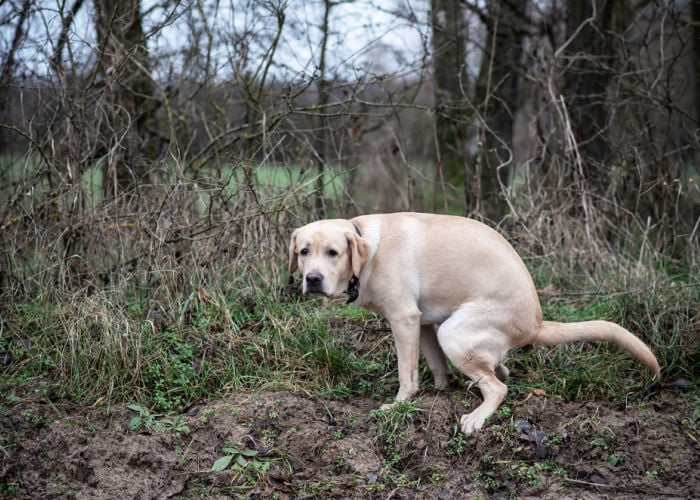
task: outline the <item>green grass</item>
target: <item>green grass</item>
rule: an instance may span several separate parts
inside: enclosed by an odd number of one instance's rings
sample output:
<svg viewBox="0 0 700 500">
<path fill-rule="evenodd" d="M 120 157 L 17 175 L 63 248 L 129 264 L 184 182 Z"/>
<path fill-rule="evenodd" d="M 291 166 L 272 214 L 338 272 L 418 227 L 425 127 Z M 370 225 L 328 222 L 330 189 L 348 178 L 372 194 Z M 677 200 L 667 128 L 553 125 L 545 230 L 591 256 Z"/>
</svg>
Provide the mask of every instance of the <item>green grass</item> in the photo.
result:
<svg viewBox="0 0 700 500">
<path fill-rule="evenodd" d="M 562 296 L 543 302 L 543 314 L 545 319 L 568 322 L 603 319 L 618 323 L 634 333 L 648 344 L 657 357 L 662 369 L 662 381 L 668 382 L 680 378 L 686 379 L 697 385 L 700 371 L 700 353 L 695 332 L 698 310 L 697 285 L 689 281 L 669 280 L 652 290 L 637 289 L 621 293 Z M 653 380 L 647 368 L 628 354 L 618 350 L 616 346 L 604 343 L 574 343 L 553 348 L 536 348 L 529 352 L 514 355 L 509 365 L 514 384 L 525 394 L 535 388 L 545 389 L 549 395 L 567 400 L 603 399 L 623 400 L 638 393 L 642 398 L 646 386 Z M 617 285 L 612 281 L 602 286 L 612 288 Z"/>
<path fill-rule="evenodd" d="M 171 321 L 155 319 L 147 301 L 137 300 L 124 291 L 105 290 L 88 294 L 72 294 L 51 303 L 41 301 L 3 306 L 0 350 L 8 356 L 0 374 L 0 403 L 4 406 L 26 399 L 61 399 L 80 404 L 112 404 L 135 402 L 158 411 L 180 411 L 197 400 L 215 398 L 232 391 L 287 388 L 329 397 L 357 395 L 388 401 L 397 387 L 393 344 L 375 316 L 352 306 L 328 303 L 322 299 L 284 298 L 269 294 L 254 297 L 255 307 L 251 308 L 249 300 L 199 293 L 183 295 L 180 303 L 171 303 Z M 544 303 L 545 318 L 567 321 L 601 318 L 619 322 L 646 340 L 659 359 L 665 381 L 683 377 L 697 385 L 698 349 L 696 334 L 697 307 L 692 286 L 675 286 L 661 294 L 635 293 L 604 296 L 561 298 Z M 626 354 L 606 344 L 574 344 L 513 354 L 507 363 L 511 370 L 510 398 L 521 399 L 533 389 L 544 389 L 549 396 L 566 400 L 603 399 L 621 401 L 641 390 L 652 380 L 646 368 Z M 361 348 L 352 343 L 361 336 Z"/>
<path fill-rule="evenodd" d="M 384 393 L 380 385 L 366 382 L 379 379 L 391 369 L 390 353 L 383 348 L 368 356 L 360 356 L 346 345 L 347 335 L 335 328 L 341 312 L 324 304 L 293 301 L 281 304 L 268 299 L 261 299 L 262 305 L 252 311 L 235 302 L 229 306 L 223 298 L 217 304 L 230 310 L 225 312 L 198 297 L 188 301 L 186 318 L 182 322 L 156 327 L 147 310 L 128 302 L 120 303 L 108 293 L 87 297 L 70 297 L 70 303 L 52 307 L 38 302 L 4 308 L 3 315 L 10 319 L 0 340 L 0 351 L 6 352 L 11 360 L 0 373 L 0 402 L 5 405 L 27 398 L 60 398 L 79 404 L 112 404 L 134 401 L 159 411 L 180 411 L 198 399 L 214 398 L 231 391 L 276 388 L 298 389 L 327 396 Z M 354 312 L 352 322 L 359 322 L 362 315 Z"/>
<path fill-rule="evenodd" d="M 240 206 L 231 201 L 240 183 L 239 170 L 229 166 L 200 172 L 201 190 L 192 192 L 211 212 L 209 220 L 187 214 L 175 219 L 184 206 L 170 191 L 144 204 L 140 226 L 114 230 L 109 209 L 92 219 L 66 219 L 84 239 L 84 246 L 74 245 L 64 255 L 64 220 L 16 217 L 3 221 L 8 235 L 2 259 L 5 275 L 0 317 L 0 407 L 39 398 L 91 405 L 135 403 L 158 412 L 176 412 L 198 400 L 216 398 L 233 391 L 286 388 L 329 397 L 357 395 L 388 401 L 396 391 L 396 362 L 390 333 L 374 314 L 344 304 L 280 295 L 289 223 L 309 216 L 293 202 L 312 202 L 315 170 L 271 165 L 255 168 L 257 186 L 264 195 L 264 203 Z M 697 389 L 700 357 L 697 335 L 700 277 L 689 261 L 645 257 L 641 251 L 628 251 L 636 269 L 602 263 L 592 271 L 561 256 L 560 261 L 530 259 L 528 263 L 539 289 L 554 285 L 556 295 L 543 301 L 545 319 L 564 321 L 605 319 L 621 323 L 648 343 L 659 359 L 664 380 L 687 379 Z M 512 373 L 509 398 L 520 400 L 537 387 L 553 397 L 570 400 L 593 398 L 622 401 L 646 386 L 651 379 L 645 367 L 610 345 L 578 344 L 515 353 L 507 363 Z M 327 196 L 341 196 L 345 181 L 328 170 L 324 182 Z M 81 182 L 95 195 L 101 183 L 96 166 Z M 16 164 L 12 176 L 16 182 L 37 166 Z M 201 201 L 217 189 L 228 191 L 214 206 Z M 134 257 L 139 258 L 133 269 L 120 265 Z M 297 193 L 289 200 L 279 196 L 295 189 Z M 177 221 L 176 231 L 158 232 Z M 424 364 L 420 372 L 429 379 Z M 176 245 L 186 243 L 182 253 Z"/>
</svg>

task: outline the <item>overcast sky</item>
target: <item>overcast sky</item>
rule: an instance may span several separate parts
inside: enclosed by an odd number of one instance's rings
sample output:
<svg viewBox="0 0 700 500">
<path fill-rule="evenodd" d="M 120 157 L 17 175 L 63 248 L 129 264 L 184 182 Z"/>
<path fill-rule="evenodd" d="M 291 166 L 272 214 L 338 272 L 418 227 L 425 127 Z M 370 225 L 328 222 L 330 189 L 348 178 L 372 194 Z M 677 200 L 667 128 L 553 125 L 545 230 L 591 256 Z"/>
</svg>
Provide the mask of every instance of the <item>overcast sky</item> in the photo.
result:
<svg viewBox="0 0 700 500">
<path fill-rule="evenodd" d="M 327 65 L 329 75 L 336 73 L 348 77 L 361 73 L 409 72 L 422 66 L 428 39 L 428 0 L 354 0 L 337 3 L 331 10 Z M 276 27 L 276 20 L 267 6 L 281 3 L 277 1 L 250 0 L 202 1 L 203 11 L 197 9 L 197 1 L 187 0 L 165 9 L 156 0 L 143 0 L 144 30 L 151 33 L 148 43 L 151 54 L 178 54 L 192 46 L 191 25 L 203 27 L 202 19 L 206 18 L 209 29 L 217 43 L 212 53 L 216 63 L 218 76 L 224 78 L 231 72 L 231 61 L 238 59 L 233 38 L 252 32 L 262 43 L 248 45 L 253 59 L 267 48 Z M 277 78 L 296 78 L 312 75 L 318 65 L 324 1 L 287 0 L 285 9 L 286 19 L 280 46 L 275 57 Z M 61 27 L 61 4 L 66 10 L 73 3 L 62 0 L 37 0 L 29 32 L 18 58 L 26 65 L 19 70 L 42 75 L 50 73 L 48 63 Z M 92 20 L 94 10 L 93 1 L 87 0 L 72 25 L 71 48 L 76 59 L 86 61 L 95 51 L 95 32 Z M 14 31 L 14 22 L 0 29 L 0 51 L 7 53 Z M 165 64 L 160 60 L 154 61 L 156 74 L 167 73 L 170 64 L 182 64 L 182 58 L 176 56 Z M 0 1 L 0 16 L 6 19 L 19 0 Z M 412 16 L 410 21 L 391 12 L 400 12 L 405 16 Z M 156 30 L 166 19 L 170 20 L 166 26 Z"/>
</svg>

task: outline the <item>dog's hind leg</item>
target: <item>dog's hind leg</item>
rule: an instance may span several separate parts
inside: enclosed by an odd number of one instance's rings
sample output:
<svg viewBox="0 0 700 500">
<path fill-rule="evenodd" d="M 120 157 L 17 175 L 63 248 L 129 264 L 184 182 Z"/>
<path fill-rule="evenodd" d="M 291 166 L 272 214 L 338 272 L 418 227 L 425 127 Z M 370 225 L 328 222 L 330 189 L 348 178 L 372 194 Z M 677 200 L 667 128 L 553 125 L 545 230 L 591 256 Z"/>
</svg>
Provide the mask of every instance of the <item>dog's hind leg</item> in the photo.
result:
<svg viewBox="0 0 700 500">
<path fill-rule="evenodd" d="M 461 417 L 460 423 L 463 433 L 470 434 L 482 428 L 485 422 L 498 408 L 507 394 L 507 386 L 498 378 L 508 374 L 501 362 L 507 348 L 507 338 L 492 326 L 484 324 L 482 315 L 477 314 L 476 306 L 461 308 L 444 322 L 438 330 L 438 340 L 444 352 L 456 368 L 469 377 L 482 393 L 483 401 L 474 411 Z"/>
<path fill-rule="evenodd" d="M 448 382 L 447 377 L 448 369 L 444 354 L 438 342 L 437 337 L 436 330 L 434 325 L 421 325 L 420 336 L 420 347 L 432 374 L 436 388 L 445 388 Z"/>
</svg>

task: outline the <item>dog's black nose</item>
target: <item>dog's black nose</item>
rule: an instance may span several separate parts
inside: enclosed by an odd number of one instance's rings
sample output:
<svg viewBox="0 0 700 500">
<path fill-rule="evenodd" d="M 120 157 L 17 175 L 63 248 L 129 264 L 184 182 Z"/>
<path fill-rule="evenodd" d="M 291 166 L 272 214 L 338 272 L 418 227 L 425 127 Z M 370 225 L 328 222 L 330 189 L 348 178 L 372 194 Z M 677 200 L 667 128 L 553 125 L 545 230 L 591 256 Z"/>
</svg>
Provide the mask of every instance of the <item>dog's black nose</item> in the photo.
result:
<svg viewBox="0 0 700 500">
<path fill-rule="evenodd" d="M 310 272 L 306 277 L 307 291 L 314 292 L 321 291 L 322 289 L 323 276 L 317 272 Z"/>
</svg>

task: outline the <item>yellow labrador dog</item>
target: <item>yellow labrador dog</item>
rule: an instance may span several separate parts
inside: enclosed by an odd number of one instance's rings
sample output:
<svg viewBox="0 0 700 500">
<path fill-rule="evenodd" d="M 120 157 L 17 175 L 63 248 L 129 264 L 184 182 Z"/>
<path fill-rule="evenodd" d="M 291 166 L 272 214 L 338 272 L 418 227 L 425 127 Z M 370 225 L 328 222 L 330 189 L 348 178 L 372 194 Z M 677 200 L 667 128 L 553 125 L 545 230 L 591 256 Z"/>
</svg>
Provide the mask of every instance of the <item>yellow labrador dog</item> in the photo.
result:
<svg viewBox="0 0 700 500">
<path fill-rule="evenodd" d="M 319 294 L 330 297 L 349 293 L 349 301 L 381 314 L 390 322 L 397 352 L 399 384 L 396 402 L 403 401 L 419 392 L 418 355 L 420 346 L 438 388 L 446 385 L 448 369 L 444 355 L 479 388 L 484 402 L 472 412 L 461 417 L 461 430 L 468 434 L 478 430 L 500 405 L 508 391 L 503 381 L 509 372 L 502 362 L 509 351 L 530 344 L 553 345 L 571 341 L 605 340 L 613 342 L 643 362 L 658 376 L 659 366 L 655 356 L 641 340 L 619 325 L 605 321 L 566 323 L 543 321 L 537 294 L 532 280 L 523 262 L 509 243 L 494 230 L 479 222 L 462 217 L 411 213 L 396 213 L 361 216 L 350 220 L 320 220 L 297 229 L 292 234 L 289 249 L 289 274 L 299 269 L 302 274 L 302 289 L 304 294 Z"/>
</svg>

